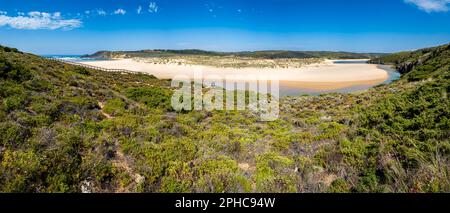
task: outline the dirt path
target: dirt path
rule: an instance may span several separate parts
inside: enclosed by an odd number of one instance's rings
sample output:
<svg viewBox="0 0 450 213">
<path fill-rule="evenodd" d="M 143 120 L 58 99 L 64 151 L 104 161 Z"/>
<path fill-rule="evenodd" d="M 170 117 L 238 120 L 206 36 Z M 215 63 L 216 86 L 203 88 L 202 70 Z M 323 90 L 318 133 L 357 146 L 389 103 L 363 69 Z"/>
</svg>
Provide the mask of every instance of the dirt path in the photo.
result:
<svg viewBox="0 0 450 213">
<path fill-rule="evenodd" d="M 120 144 L 117 140 L 114 146 L 115 157 L 112 161 L 114 167 L 119 168 L 132 178 L 133 178 L 134 181 L 124 186 L 120 186 L 116 191 L 116 192 L 123 193 L 134 192 L 136 188 L 136 186 L 143 182 L 146 179 L 141 175 L 137 173 L 136 173 L 132 167 L 133 163 L 132 162 L 121 150 Z M 100 113 L 106 117 L 108 119 L 112 119 L 115 117 L 103 111 L 104 105 L 105 104 L 101 102 L 97 102 L 100 108 Z"/>
<path fill-rule="evenodd" d="M 108 119 L 112 119 L 114 117 L 109 114 L 103 111 L 104 105 L 102 102 L 98 102 L 98 104 L 100 108 L 100 113 Z"/>
<path fill-rule="evenodd" d="M 131 177 L 134 181 L 124 186 L 120 186 L 117 190 L 116 188 L 116 192 L 120 193 L 124 193 L 135 192 L 137 186 L 142 183 L 145 179 L 142 175 L 136 173 L 132 167 L 132 160 L 125 156 L 125 155 L 121 150 L 120 145 L 117 141 L 114 148 L 116 152 L 115 158 L 112 162 L 114 166 L 114 167 L 123 169 L 124 172 Z"/>
</svg>

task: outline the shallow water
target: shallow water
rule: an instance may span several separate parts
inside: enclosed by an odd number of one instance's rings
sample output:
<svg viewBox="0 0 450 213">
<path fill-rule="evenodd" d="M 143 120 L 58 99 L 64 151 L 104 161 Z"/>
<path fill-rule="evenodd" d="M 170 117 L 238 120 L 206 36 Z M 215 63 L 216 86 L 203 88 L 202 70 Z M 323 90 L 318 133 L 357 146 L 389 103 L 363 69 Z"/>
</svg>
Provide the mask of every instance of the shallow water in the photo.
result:
<svg viewBox="0 0 450 213">
<path fill-rule="evenodd" d="M 65 61 L 78 62 L 95 61 L 99 61 L 100 59 L 92 58 L 87 58 L 83 57 L 80 55 L 42 55 L 42 57 L 47 58 L 54 59 L 67 60 Z M 108 60 L 106 59 L 101 59 L 102 61 Z"/>
</svg>

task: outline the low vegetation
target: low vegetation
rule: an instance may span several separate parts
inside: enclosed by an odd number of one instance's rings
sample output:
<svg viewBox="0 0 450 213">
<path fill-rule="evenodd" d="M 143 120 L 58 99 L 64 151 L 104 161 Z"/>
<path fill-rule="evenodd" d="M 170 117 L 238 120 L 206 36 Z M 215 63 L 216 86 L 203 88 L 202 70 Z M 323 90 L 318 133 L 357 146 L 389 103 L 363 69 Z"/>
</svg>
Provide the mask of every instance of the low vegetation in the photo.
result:
<svg viewBox="0 0 450 213">
<path fill-rule="evenodd" d="M 403 71 L 402 78 L 389 85 L 383 85 L 358 94 L 330 94 L 319 96 L 288 97 L 281 100 L 280 118 L 272 122 L 261 122 L 249 111 L 196 111 L 177 113 L 170 108 L 171 89 L 168 82 L 144 74 L 109 73 L 77 67 L 53 61 L 5 47 L 0 49 L 0 191 L 5 192 L 450 192 L 450 102 L 448 96 L 450 89 L 450 44 L 440 47 L 388 56 L 373 60 L 383 63 L 391 63 L 398 67 L 410 62 L 413 66 Z"/>
<path fill-rule="evenodd" d="M 131 59 L 151 64 L 190 65 L 200 65 L 224 68 L 299 68 L 308 65 L 322 62 L 326 59 L 366 59 L 384 55 L 375 53 L 359 53 L 337 52 L 315 51 L 265 51 L 243 52 L 217 52 L 198 50 L 143 50 L 141 51 L 102 51 L 89 55 L 85 55 L 86 58 L 109 59 Z"/>
<path fill-rule="evenodd" d="M 264 59 L 295 59 L 318 58 L 343 59 L 365 59 L 378 57 L 384 55 L 380 53 L 359 53 L 341 52 L 319 51 L 278 51 L 274 50 L 270 51 L 255 51 L 233 52 L 216 52 L 192 49 L 190 50 L 152 50 L 130 51 L 100 51 L 90 55 L 86 55 L 83 57 L 96 58 L 112 58 L 116 57 L 141 58 L 155 57 L 159 58 L 166 57 L 191 56 L 211 56 L 228 57 L 232 56 L 237 57 Z"/>
<path fill-rule="evenodd" d="M 141 62 L 152 64 L 175 65 L 200 65 L 213 67 L 228 68 L 298 68 L 303 67 L 307 65 L 315 64 L 324 62 L 324 59 L 316 58 L 285 58 L 269 59 L 249 57 L 226 56 L 222 56 L 184 55 L 176 55 L 178 56 L 164 57 L 134 57 L 131 59 Z M 126 58 L 126 56 L 118 56 L 114 59 L 121 59 Z"/>
</svg>

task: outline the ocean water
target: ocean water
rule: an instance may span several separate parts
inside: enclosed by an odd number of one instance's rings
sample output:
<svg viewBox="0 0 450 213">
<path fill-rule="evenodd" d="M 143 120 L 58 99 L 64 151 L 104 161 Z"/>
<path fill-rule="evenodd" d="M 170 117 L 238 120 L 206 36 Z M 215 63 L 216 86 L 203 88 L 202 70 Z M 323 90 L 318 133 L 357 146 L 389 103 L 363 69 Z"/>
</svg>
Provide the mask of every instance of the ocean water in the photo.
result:
<svg viewBox="0 0 450 213">
<path fill-rule="evenodd" d="M 91 58 L 84 58 L 80 56 L 82 55 L 42 55 L 42 57 L 47 58 L 59 59 L 63 60 L 76 62 L 91 61 L 96 61 L 99 59 Z"/>
</svg>

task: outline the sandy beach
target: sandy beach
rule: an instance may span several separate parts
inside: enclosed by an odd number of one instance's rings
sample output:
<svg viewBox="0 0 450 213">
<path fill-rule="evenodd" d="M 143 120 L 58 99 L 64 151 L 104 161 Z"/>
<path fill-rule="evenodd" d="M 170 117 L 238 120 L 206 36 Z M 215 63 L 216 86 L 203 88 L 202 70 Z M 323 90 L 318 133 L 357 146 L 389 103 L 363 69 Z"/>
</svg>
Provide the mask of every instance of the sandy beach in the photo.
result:
<svg viewBox="0 0 450 213">
<path fill-rule="evenodd" d="M 332 90 L 356 86 L 374 86 L 387 80 L 389 76 L 386 71 L 373 64 L 357 63 L 335 63 L 331 60 L 325 60 L 324 62 L 305 66 L 300 68 L 226 68 L 210 67 L 198 65 L 153 64 L 133 59 L 116 59 L 118 60 L 96 61 L 86 61 L 81 63 L 109 69 L 125 69 L 130 71 L 141 72 L 151 74 L 161 79 L 171 79 L 176 76 L 183 75 L 193 79 L 195 71 L 201 71 L 204 77 L 213 75 L 223 78 L 230 76 L 239 76 L 249 77 L 268 76 L 272 79 L 279 79 L 281 87 L 292 89 L 296 88 L 322 91 Z"/>
</svg>

